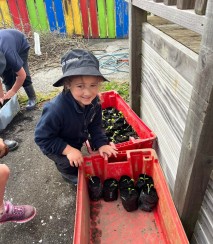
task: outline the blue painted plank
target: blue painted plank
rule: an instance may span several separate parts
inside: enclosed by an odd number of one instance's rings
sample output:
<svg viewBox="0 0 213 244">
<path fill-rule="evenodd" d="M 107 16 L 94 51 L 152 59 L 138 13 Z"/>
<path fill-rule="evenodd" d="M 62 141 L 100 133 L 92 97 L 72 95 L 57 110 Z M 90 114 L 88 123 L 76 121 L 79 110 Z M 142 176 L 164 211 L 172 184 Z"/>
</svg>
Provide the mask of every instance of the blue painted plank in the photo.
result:
<svg viewBox="0 0 213 244">
<path fill-rule="evenodd" d="M 58 27 L 60 33 L 65 34 L 66 32 L 66 26 L 64 16 L 62 2 L 61 0 L 54 0 L 56 15 L 57 19 Z"/>
<path fill-rule="evenodd" d="M 115 1 L 116 17 L 116 38 L 122 38 L 123 36 L 123 30 L 122 26 L 123 20 L 123 11 L 122 13 L 123 9 L 122 7 L 123 3 L 123 0 L 117 0 Z"/>
<path fill-rule="evenodd" d="M 128 36 L 129 31 L 128 33 L 129 26 L 128 28 L 129 23 L 128 10 L 128 3 L 124 0 L 123 0 L 123 4 L 124 10 L 123 9 L 124 16 L 124 20 L 123 24 L 124 22 L 123 29 L 123 37 L 127 38 Z"/>
<path fill-rule="evenodd" d="M 57 25 L 54 12 L 53 4 L 52 0 L 45 0 L 46 10 L 49 24 L 51 32 L 52 31 L 58 30 L 57 29 Z"/>
</svg>

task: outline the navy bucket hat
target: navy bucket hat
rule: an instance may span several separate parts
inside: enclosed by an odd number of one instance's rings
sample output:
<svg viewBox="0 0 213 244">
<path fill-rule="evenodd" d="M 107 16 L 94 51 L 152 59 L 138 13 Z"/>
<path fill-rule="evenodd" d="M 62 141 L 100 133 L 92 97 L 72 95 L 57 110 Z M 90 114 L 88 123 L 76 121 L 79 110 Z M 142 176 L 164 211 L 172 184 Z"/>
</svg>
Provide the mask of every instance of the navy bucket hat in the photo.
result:
<svg viewBox="0 0 213 244">
<path fill-rule="evenodd" d="M 63 85 L 63 80 L 65 77 L 83 75 L 99 76 L 103 78 L 104 81 L 108 81 L 101 73 L 99 70 L 99 62 L 97 58 L 90 52 L 86 50 L 80 49 L 74 49 L 74 50 L 67 52 L 61 59 L 61 61 L 63 76 L 58 79 L 53 85 L 53 86 L 58 87 Z"/>
<path fill-rule="evenodd" d="M 6 60 L 4 55 L 0 50 L 0 75 L 2 75 L 6 67 Z"/>
</svg>

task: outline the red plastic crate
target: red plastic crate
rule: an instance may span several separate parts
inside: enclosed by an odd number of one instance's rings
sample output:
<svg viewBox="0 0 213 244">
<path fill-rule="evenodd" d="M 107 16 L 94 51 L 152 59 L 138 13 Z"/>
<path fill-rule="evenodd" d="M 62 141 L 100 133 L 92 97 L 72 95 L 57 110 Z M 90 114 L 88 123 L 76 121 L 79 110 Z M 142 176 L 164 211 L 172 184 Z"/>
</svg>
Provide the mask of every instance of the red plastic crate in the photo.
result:
<svg viewBox="0 0 213 244">
<path fill-rule="evenodd" d="M 121 97 L 116 91 L 106 91 L 108 92 L 104 92 L 100 93 L 100 97 L 102 102 L 102 109 L 104 109 L 108 107 L 113 107 L 122 112 L 126 120 L 132 127 L 135 130 L 139 137 L 140 138 L 136 139 L 133 137 L 129 137 L 129 141 L 121 143 L 116 144 L 116 147 L 119 151 L 135 149 L 150 148 L 152 148 L 153 144 L 153 143 L 156 139 L 156 136 L 145 124 L 130 107 Z M 89 141 L 87 141 L 86 144 L 88 151 L 91 155 L 95 153 L 91 148 Z"/>
<path fill-rule="evenodd" d="M 153 149 L 138 149 L 136 150 L 128 150 L 123 152 L 119 152 L 117 158 L 112 157 L 108 160 L 104 160 L 99 154 L 84 157 L 84 165 L 80 167 L 79 172 L 77 195 L 75 224 L 73 244 L 86 243 L 101 243 L 105 244 L 112 243 L 159 243 L 182 244 L 189 243 L 178 215 L 161 168 L 156 154 Z M 112 177 L 119 180 L 122 175 L 128 175 L 136 181 L 140 173 L 145 173 L 152 176 L 159 198 L 156 208 L 151 212 L 145 212 L 139 209 L 132 212 L 127 212 L 123 207 L 120 198 L 116 201 L 110 202 L 106 202 L 102 199 L 96 202 L 90 201 L 87 188 L 88 179 L 87 175 L 98 176 L 101 178 L 102 182 L 106 179 Z"/>
</svg>

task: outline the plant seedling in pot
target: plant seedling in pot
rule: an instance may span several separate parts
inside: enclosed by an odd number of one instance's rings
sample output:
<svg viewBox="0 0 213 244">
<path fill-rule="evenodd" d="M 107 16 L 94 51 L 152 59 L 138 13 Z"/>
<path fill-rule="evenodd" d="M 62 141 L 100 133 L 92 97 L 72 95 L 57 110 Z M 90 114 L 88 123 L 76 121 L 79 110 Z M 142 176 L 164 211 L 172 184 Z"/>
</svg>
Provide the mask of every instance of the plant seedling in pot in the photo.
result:
<svg viewBox="0 0 213 244">
<path fill-rule="evenodd" d="M 135 187 L 139 194 L 140 194 L 140 193 L 142 189 L 142 188 L 147 186 L 147 184 L 151 185 L 152 183 L 154 186 L 154 182 L 152 178 L 152 177 L 146 174 L 140 174 L 138 179 L 136 183 L 136 186 Z"/>
<path fill-rule="evenodd" d="M 138 205 L 140 209 L 148 212 L 152 211 L 157 204 L 159 199 L 156 189 L 155 189 L 153 184 L 147 184 L 146 187 L 143 187 L 140 194 L 138 202 Z"/>
<path fill-rule="evenodd" d="M 89 180 L 88 183 L 88 188 L 89 196 L 92 201 L 97 201 L 101 199 L 102 195 L 102 184 L 100 178 L 97 176 L 92 176 L 88 175 Z"/>
<path fill-rule="evenodd" d="M 111 201 L 117 200 L 118 196 L 118 182 L 117 180 L 113 178 L 108 178 L 110 179 L 106 179 L 103 184 L 103 197 L 106 202 Z"/>
<path fill-rule="evenodd" d="M 123 189 L 131 188 L 134 188 L 134 179 L 133 179 L 127 175 L 123 175 L 120 177 L 119 184 L 119 188 L 121 192 Z"/>
<path fill-rule="evenodd" d="M 121 198 L 122 202 L 122 204 L 125 210 L 129 212 L 133 211 L 138 209 L 138 196 L 139 196 L 137 191 L 133 188 L 125 188 L 127 189 L 123 189 L 120 193 Z"/>
</svg>

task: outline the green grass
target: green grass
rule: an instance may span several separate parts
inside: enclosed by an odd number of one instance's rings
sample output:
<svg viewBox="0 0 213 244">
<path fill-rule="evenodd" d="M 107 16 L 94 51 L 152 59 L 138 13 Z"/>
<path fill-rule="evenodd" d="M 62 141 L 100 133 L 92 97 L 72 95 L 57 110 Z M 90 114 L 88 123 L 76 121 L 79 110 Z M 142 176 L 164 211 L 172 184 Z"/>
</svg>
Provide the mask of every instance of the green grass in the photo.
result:
<svg viewBox="0 0 213 244">
<path fill-rule="evenodd" d="M 127 102 L 129 102 L 129 83 L 125 81 L 126 82 L 121 82 L 112 81 L 108 82 L 105 82 L 102 84 L 101 91 L 106 91 L 113 90 L 117 91 L 122 98 Z"/>
</svg>

